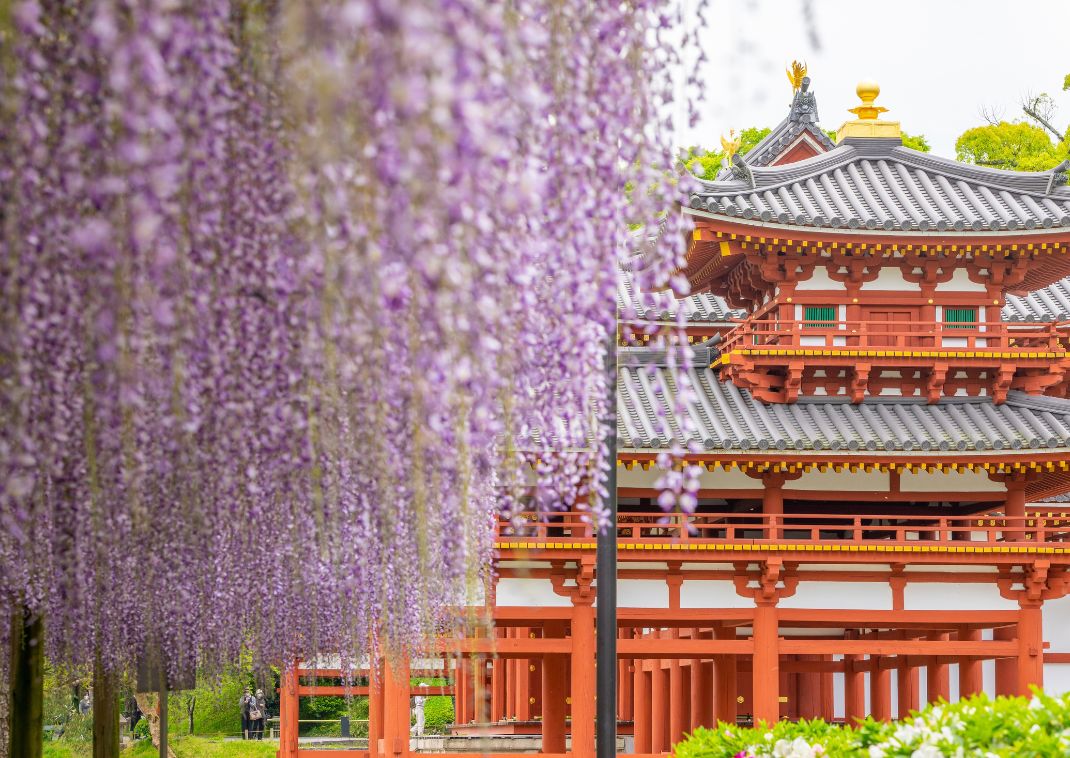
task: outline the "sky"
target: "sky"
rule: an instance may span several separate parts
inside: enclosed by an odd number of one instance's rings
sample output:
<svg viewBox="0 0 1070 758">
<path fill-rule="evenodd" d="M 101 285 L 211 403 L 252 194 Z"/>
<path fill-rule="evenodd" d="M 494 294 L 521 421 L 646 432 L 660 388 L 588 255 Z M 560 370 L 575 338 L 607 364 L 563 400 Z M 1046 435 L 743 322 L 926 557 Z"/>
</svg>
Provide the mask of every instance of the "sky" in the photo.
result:
<svg viewBox="0 0 1070 758">
<path fill-rule="evenodd" d="M 882 117 L 900 121 L 905 132 L 925 135 L 935 154 L 954 158 L 954 142 L 965 129 L 984 124 L 982 108 L 992 109 L 1007 121 L 1021 118 L 1020 100 L 1027 93 L 1048 92 L 1060 106 L 1053 121 L 1060 130 L 1070 124 L 1070 92 L 1062 92 L 1063 77 L 1070 72 L 1070 54 L 1063 39 L 1070 26 L 1070 0 L 895 0 L 696 0 L 706 4 L 708 21 L 705 48 L 710 60 L 701 71 L 705 94 L 697 127 L 682 131 L 682 142 L 719 150 L 721 134 L 752 126 L 776 126 L 787 114 L 792 92 L 784 70 L 794 58 L 807 62 L 823 128 L 834 129 L 853 116 L 846 111 L 859 103 L 854 87 L 861 79 L 875 79 L 882 89 L 876 103 L 890 109 Z M 807 5 L 814 23 L 808 24 L 804 15 Z"/>
</svg>

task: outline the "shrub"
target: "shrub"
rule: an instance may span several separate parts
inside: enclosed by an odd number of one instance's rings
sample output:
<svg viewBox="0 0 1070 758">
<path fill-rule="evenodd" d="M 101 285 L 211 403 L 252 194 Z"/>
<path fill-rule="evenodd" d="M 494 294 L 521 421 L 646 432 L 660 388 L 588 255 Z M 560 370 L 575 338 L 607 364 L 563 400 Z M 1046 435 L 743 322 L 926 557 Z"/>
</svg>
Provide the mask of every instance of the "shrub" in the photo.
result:
<svg viewBox="0 0 1070 758">
<path fill-rule="evenodd" d="M 743 728 L 722 724 L 714 730 L 700 728 L 675 747 L 676 758 L 817 758 L 821 756 L 856 758 L 940 758 L 944 756 L 983 756 L 987 758 L 1039 758 L 1043 756 L 1070 755 L 1070 693 L 1055 697 L 1037 692 L 1033 698 L 990 698 L 981 694 L 954 704 L 941 703 L 929 706 L 901 722 L 881 723 L 868 719 L 853 727 L 829 725 L 822 721 L 780 722 L 771 727 Z"/>
</svg>

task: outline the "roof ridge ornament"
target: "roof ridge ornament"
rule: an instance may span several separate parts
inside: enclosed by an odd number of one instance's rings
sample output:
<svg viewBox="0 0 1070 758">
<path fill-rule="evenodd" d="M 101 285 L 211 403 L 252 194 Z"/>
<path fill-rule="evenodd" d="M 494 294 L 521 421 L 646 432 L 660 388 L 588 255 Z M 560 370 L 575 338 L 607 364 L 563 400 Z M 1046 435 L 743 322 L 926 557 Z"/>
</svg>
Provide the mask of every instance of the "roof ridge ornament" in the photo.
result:
<svg viewBox="0 0 1070 758">
<path fill-rule="evenodd" d="M 862 80 L 856 87 L 856 92 L 862 102 L 859 106 L 848 110 L 856 116 L 856 120 L 844 122 L 837 134 L 837 143 L 841 142 L 846 138 L 852 137 L 873 138 L 901 138 L 900 122 L 896 121 L 889 121 L 878 118 L 881 114 L 887 112 L 887 108 L 875 105 L 874 101 L 880 93 L 880 86 L 874 80 Z"/>
<path fill-rule="evenodd" d="M 1068 180 L 1068 170 L 1070 170 L 1070 160 L 1064 160 L 1051 169 L 1051 175 L 1047 187 L 1046 194 L 1051 194 L 1055 187 L 1067 184 Z"/>
<path fill-rule="evenodd" d="M 793 94 L 797 94 L 800 90 L 803 83 L 807 76 L 807 64 L 804 62 L 800 63 L 799 61 L 793 60 L 790 66 L 786 70 L 787 77 L 793 88 Z"/>
<path fill-rule="evenodd" d="M 809 76 L 803 76 L 793 98 L 788 117 L 789 122 L 817 124 L 818 119 L 815 93 L 809 91 L 811 80 Z"/>
<path fill-rule="evenodd" d="M 733 166 L 733 161 L 740 149 L 742 142 L 741 136 L 737 136 L 735 129 L 730 129 L 728 138 L 722 135 L 720 139 L 724 157 L 725 165 L 729 168 Z"/>
</svg>

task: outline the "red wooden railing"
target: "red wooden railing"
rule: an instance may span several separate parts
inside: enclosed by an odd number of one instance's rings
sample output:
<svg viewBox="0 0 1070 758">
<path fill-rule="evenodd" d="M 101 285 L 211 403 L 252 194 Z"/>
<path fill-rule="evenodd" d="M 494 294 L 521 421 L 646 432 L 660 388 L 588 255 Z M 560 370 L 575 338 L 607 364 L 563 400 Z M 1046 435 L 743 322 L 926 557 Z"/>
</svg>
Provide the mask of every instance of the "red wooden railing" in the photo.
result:
<svg viewBox="0 0 1070 758">
<path fill-rule="evenodd" d="M 721 352 L 758 347 L 795 347 L 833 349 L 922 349 L 926 348 L 1015 351 L 1062 351 L 1060 337 L 1053 323 L 1023 324 L 994 321 L 965 324 L 951 324 L 939 322 L 855 320 L 851 321 L 809 321 L 779 322 L 773 319 L 749 319 L 728 333 L 720 348 Z"/>
<path fill-rule="evenodd" d="M 872 514 L 849 516 L 821 514 L 701 513 L 691 515 L 649 512 L 619 514 L 617 523 L 619 543 L 753 543 L 776 542 L 930 544 L 1002 545 L 1011 542 L 1064 546 L 1070 539 L 1070 514 L 1028 515 L 1024 517 L 1009 517 L 1001 515 L 971 516 L 886 515 Z M 562 512 L 543 517 L 530 513 L 523 514 L 520 525 L 504 520 L 499 523 L 500 538 L 540 542 L 594 540 L 594 530 L 586 514 L 579 512 Z"/>
</svg>

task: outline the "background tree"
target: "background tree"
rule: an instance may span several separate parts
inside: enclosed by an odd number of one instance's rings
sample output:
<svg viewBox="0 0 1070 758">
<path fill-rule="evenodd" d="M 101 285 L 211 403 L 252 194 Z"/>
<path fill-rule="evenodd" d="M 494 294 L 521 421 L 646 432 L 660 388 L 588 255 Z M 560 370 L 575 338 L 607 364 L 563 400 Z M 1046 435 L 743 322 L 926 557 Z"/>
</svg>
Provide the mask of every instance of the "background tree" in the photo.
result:
<svg viewBox="0 0 1070 758">
<path fill-rule="evenodd" d="M 1070 156 L 1070 129 L 1059 129 L 1056 123 L 1058 117 L 1054 101 L 1047 93 L 1028 94 L 1022 98 L 1021 108 L 1027 120 L 1006 121 L 993 109 L 982 109 L 982 115 L 989 124 L 967 130 L 956 140 L 956 154 L 959 160 L 1004 169 L 1028 171 L 1040 171 L 1052 168 Z M 1070 89 L 1070 74 L 1063 79 L 1063 91 Z"/>
<path fill-rule="evenodd" d="M 1049 169 L 1065 159 L 1067 154 L 1067 142 L 1055 144 L 1043 128 L 1029 123 L 1002 121 L 998 123 L 968 129 L 956 140 L 956 157 L 960 160 L 979 165 L 1011 170 L 1038 171 Z"/>
</svg>

